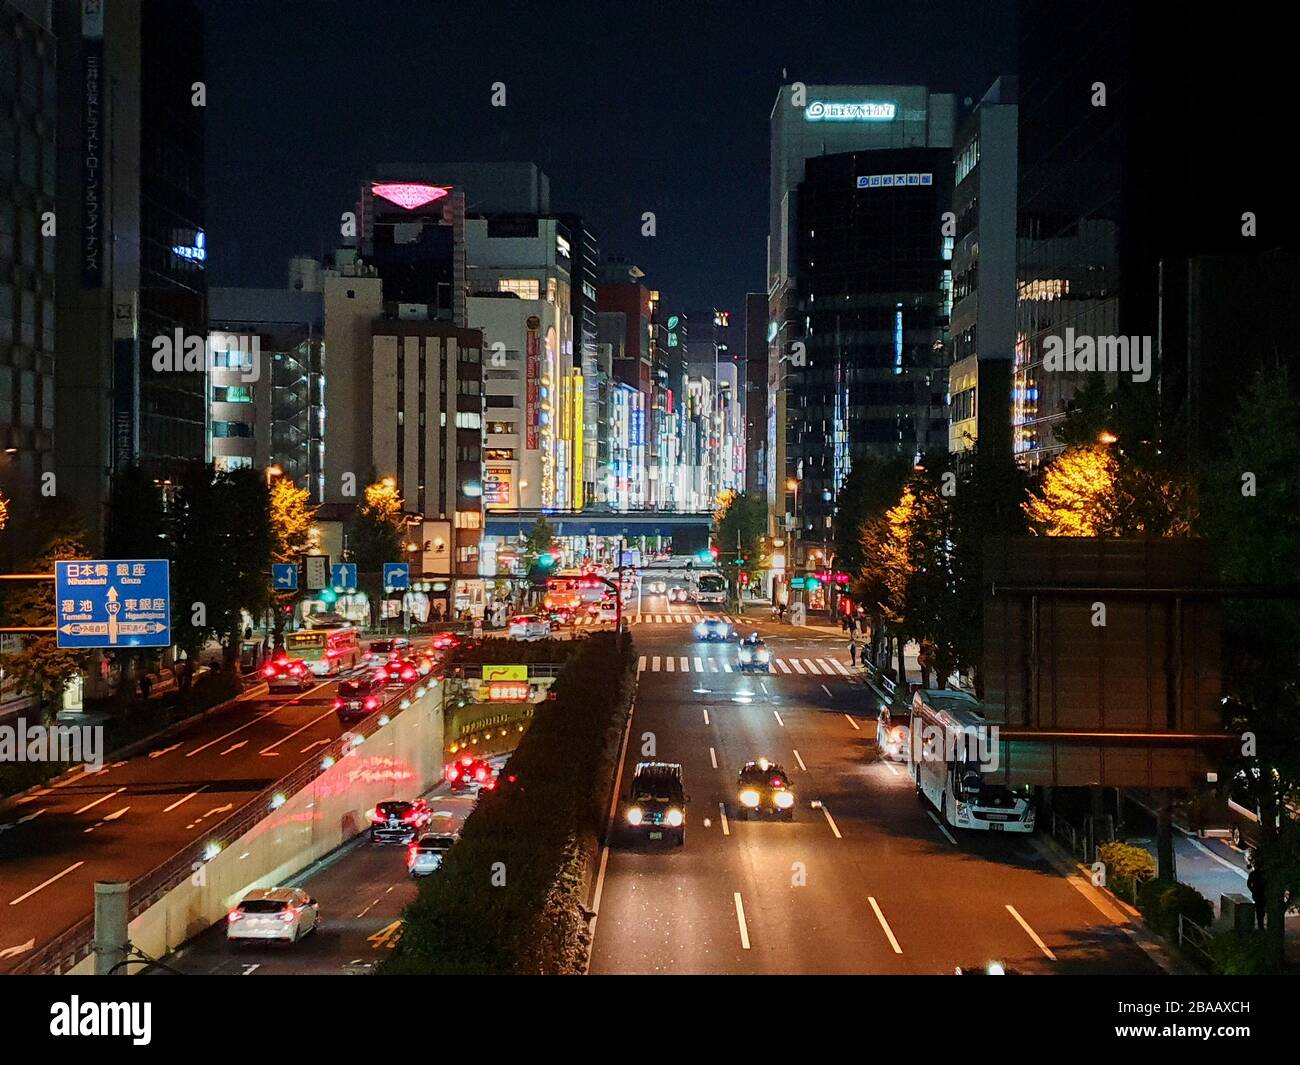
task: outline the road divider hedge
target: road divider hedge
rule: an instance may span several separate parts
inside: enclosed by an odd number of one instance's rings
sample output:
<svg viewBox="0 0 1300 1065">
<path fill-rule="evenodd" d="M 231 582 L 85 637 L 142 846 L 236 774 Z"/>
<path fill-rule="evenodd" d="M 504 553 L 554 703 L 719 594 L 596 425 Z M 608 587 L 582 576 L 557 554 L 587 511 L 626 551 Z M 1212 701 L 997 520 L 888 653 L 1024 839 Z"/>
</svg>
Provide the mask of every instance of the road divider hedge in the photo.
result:
<svg viewBox="0 0 1300 1065">
<path fill-rule="evenodd" d="M 440 870 L 422 882 L 417 899 L 406 909 L 400 944 L 378 971 L 387 974 L 574 974 L 583 972 L 589 945 L 586 907 L 622 734 L 635 689 L 634 655 L 631 637 L 599 632 L 579 644 L 554 684 L 555 699 L 539 703 L 532 723 L 501 774 L 497 790 L 484 794 Z"/>
</svg>

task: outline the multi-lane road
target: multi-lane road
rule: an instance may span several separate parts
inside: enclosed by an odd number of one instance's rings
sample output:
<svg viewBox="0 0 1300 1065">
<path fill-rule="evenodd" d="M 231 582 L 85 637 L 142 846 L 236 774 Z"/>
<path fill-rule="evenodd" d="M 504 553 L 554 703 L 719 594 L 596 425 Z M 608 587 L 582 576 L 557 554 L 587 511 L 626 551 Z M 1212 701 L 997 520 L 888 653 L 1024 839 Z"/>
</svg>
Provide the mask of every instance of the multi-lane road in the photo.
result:
<svg viewBox="0 0 1300 1065">
<path fill-rule="evenodd" d="M 770 675 L 735 673 L 735 644 L 697 643 L 689 619 L 701 612 L 694 606 L 644 599 L 633 627 L 641 670 L 622 783 L 624 790 L 643 749 L 682 764 L 689 803 L 687 838 L 682 849 L 613 840 L 600 885 L 592 973 L 943 973 L 996 961 L 1013 970 L 1040 973 L 1155 973 L 1159 968 L 1125 932 L 1121 915 L 1079 877 L 1067 877 L 1037 839 L 1008 835 L 956 834 L 940 825 L 917 796 L 904 768 L 877 760 L 870 695 L 848 668 L 846 642 L 832 635 L 747 619 L 738 627 L 763 632 L 775 659 Z M 795 822 L 735 820 L 735 779 L 742 764 L 761 755 L 786 766 L 798 792 Z"/>
<path fill-rule="evenodd" d="M 97 772 L 78 771 L 51 785 L 0 803 L 0 974 L 15 966 L 27 951 L 43 945 L 92 911 L 94 881 L 142 877 L 203 836 L 206 830 L 256 797 L 260 792 L 339 737 L 345 729 L 332 707 L 337 681 L 325 681 L 299 695 L 269 694 L 261 683 L 232 704 L 194 720 L 128 758 L 107 763 Z"/>
</svg>

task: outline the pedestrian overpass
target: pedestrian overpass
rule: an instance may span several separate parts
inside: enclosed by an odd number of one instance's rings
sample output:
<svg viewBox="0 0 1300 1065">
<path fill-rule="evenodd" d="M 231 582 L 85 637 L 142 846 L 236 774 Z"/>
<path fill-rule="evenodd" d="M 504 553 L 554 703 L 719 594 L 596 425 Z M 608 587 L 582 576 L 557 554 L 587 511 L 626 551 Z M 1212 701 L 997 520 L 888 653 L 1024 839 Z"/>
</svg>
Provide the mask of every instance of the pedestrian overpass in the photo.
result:
<svg viewBox="0 0 1300 1065">
<path fill-rule="evenodd" d="M 566 511 L 539 509 L 520 509 L 504 510 L 492 509 L 485 513 L 485 535 L 511 538 L 528 535 L 538 518 L 545 518 L 558 537 L 620 537 L 630 540 L 642 537 L 672 539 L 675 551 L 685 553 L 707 548 L 714 515 L 709 511 L 684 511 L 653 509 L 618 511 L 598 510 Z"/>
</svg>

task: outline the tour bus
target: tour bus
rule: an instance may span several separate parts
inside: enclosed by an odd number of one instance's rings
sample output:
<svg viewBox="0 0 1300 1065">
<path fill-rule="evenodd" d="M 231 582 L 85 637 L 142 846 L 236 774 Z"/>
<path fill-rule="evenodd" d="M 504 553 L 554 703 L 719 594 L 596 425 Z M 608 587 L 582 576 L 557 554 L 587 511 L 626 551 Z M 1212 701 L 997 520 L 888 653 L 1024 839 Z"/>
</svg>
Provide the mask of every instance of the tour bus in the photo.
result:
<svg viewBox="0 0 1300 1065">
<path fill-rule="evenodd" d="M 967 693 L 949 689 L 917 689 L 914 694 L 908 732 L 910 773 L 918 793 L 936 809 L 945 824 L 964 829 L 1029 833 L 1035 830 L 1035 811 L 1028 787 L 1012 787 L 985 780 L 984 771 L 995 772 L 999 755 L 996 727 L 988 724 L 977 700 Z"/>
<path fill-rule="evenodd" d="M 695 591 L 695 601 L 701 605 L 725 605 L 726 599 L 726 581 L 722 575 L 715 573 L 704 573 L 699 576 Z"/>
<path fill-rule="evenodd" d="M 320 676 L 334 676 L 346 669 L 354 669 L 361 659 L 362 654 L 356 628 L 349 626 L 326 629 L 316 628 L 287 633 L 284 641 L 288 657 L 304 662 L 313 674 Z"/>
</svg>

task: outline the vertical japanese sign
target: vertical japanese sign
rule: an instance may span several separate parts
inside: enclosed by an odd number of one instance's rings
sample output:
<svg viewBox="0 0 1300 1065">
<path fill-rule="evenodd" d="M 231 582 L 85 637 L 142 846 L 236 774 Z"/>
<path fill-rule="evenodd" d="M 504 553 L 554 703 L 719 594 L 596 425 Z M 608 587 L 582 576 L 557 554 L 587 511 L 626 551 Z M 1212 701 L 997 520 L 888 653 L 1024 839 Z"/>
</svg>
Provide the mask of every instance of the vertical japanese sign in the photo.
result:
<svg viewBox="0 0 1300 1065">
<path fill-rule="evenodd" d="M 103 138 L 103 64 L 104 0 L 82 0 L 82 70 L 81 87 L 82 119 L 80 196 L 82 219 L 81 260 L 83 288 L 101 288 L 103 278 L 104 233 Z"/>
<path fill-rule="evenodd" d="M 536 450 L 539 446 L 540 378 L 540 338 L 539 334 L 540 320 L 535 316 L 530 316 L 527 323 L 526 354 L 526 447 L 531 450 Z"/>
</svg>

